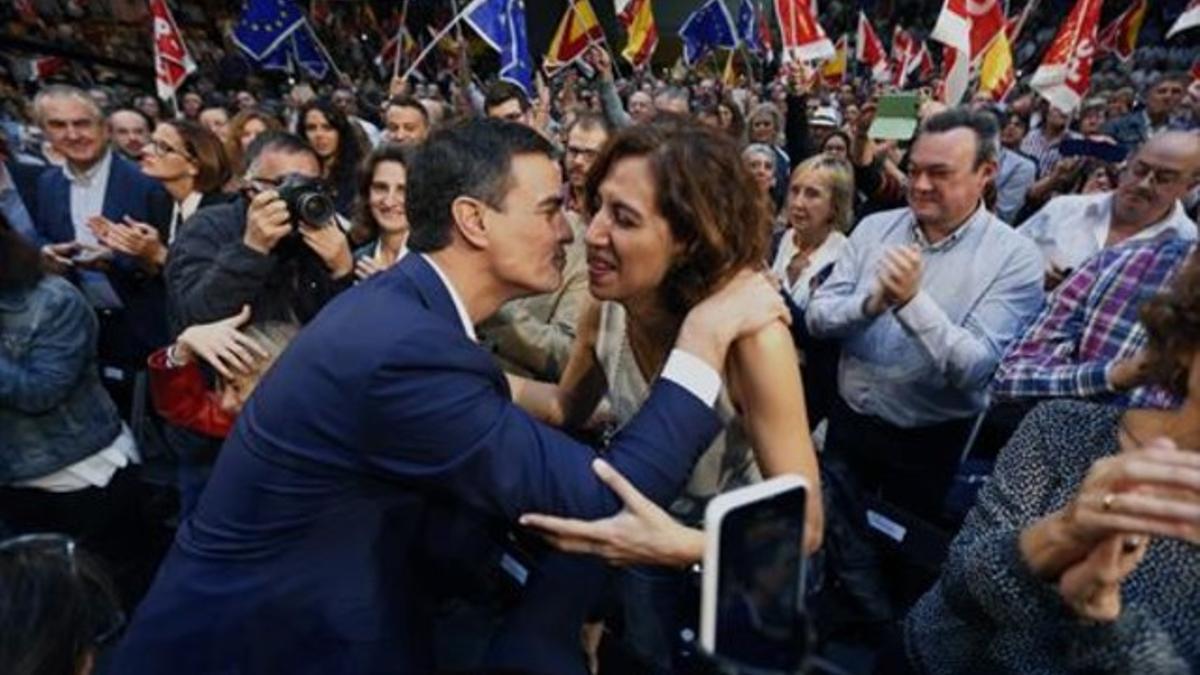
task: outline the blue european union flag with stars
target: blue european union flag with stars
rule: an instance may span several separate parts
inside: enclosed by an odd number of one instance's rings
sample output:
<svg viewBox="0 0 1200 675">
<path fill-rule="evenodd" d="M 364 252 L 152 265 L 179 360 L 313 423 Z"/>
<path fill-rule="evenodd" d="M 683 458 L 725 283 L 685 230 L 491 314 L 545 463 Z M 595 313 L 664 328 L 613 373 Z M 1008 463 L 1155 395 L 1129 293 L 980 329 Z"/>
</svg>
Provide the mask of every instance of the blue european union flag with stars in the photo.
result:
<svg viewBox="0 0 1200 675">
<path fill-rule="evenodd" d="M 527 40 L 524 3 L 520 0 L 476 0 L 463 11 L 464 19 L 490 47 L 501 54 L 500 79 L 511 82 L 521 88 L 527 96 L 531 96 L 533 71 Z"/>
<path fill-rule="evenodd" d="M 305 17 L 292 0 L 247 0 L 243 5 L 243 11 L 240 19 L 233 31 L 233 41 L 251 58 L 259 63 L 269 61 L 271 56 L 291 34 L 305 23 Z"/>
<path fill-rule="evenodd" d="M 684 42 L 684 59 L 687 66 L 692 66 L 711 50 L 718 47 L 733 49 L 738 45 L 735 26 L 731 16 L 721 0 L 708 0 L 689 16 L 679 32 Z"/>
</svg>

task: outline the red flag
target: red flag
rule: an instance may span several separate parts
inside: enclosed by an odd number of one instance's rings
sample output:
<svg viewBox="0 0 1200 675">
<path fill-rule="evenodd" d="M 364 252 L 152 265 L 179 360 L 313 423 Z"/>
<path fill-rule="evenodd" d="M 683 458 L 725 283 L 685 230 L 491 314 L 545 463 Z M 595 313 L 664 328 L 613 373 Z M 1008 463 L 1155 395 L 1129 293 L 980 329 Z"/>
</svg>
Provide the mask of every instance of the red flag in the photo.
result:
<svg viewBox="0 0 1200 675">
<path fill-rule="evenodd" d="M 153 17 L 157 92 L 160 99 L 172 99 L 178 87 L 197 67 L 189 54 L 165 0 L 150 0 L 150 9 Z"/>
<path fill-rule="evenodd" d="M 808 0 L 775 0 L 776 15 L 780 26 L 781 38 L 784 60 L 814 61 L 833 57 L 835 52 L 833 44 L 818 21 Z"/>
<path fill-rule="evenodd" d="M 768 21 L 766 12 L 758 11 L 757 15 L 759 39 L 764 55 L 764 60 L 768 63 L 772 63 L 774 58 L 773 43 L 773 36 Z"/>
<path fill-rule="evenodd" d="M 893 78 L 893 85 L 902 89 L 909 74 L 919 66 L 919 44 L 910 33 L 897 24 L 894 29 L 891 54 Z"/>
<path fill-rule="evenodd" d="M 1113 53 L 1124 63 L 1132 58 L 1140 29 L 1145 19 L 1148 7 L 1148 0 L 1138 0 L 1123 12 L 1107 27 L 1101 33 L 1098 39 L 1098 54 Z"/>
<path fill-rule="evenodd" d="M 918 60 L 918 76 L 920 81 L 924 83 L 929 81 L 933 78 L 935 71 L 935 65 L 930 52 L 926 44 L 923 40 L 920 44 Z"/>
<path fill-rule="evenodd" d="M 1078 0 L 1051 44 L 1041 64 L 1032 76 L 1030 85 L 1059 110 L 1069 114 L 1078 107 L 1089 88 L 1092 65 L 1096 50 L 1097 30 L 1102 0 Z"/>
<path fill-rule="evenodd" d="M 887 54 L 881 41 L 864 13 L 860 11 L 858 21 L 855 57 L 857 61 L 871 67 L 874 80 L 881 80 L 886 79 L 888 69 Z"/>
</svg>

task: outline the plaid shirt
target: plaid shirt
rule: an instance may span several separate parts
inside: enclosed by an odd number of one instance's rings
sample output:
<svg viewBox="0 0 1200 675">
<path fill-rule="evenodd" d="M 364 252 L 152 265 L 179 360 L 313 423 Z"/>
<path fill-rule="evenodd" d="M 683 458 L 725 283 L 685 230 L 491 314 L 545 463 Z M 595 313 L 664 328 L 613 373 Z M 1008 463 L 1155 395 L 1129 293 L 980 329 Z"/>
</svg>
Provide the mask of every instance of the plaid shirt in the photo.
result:
<svg viewBox="0 0 1200 675">
<path fill-rule="evenodd" d="M 1145 330 L 1138 320 L 1138 311 L 1144 301 L 1162 289 L 1195 249 L 1195 242 L 1169 238 L 1159 240 L 1132 242 L 1103 250 L 1090 259 L 1064 282 L 1020 339 L 1013 344 L 999 366 L 991 390 L 1000 399 L 1043 398 L 1084 398 L 1138 407 L 1176 408 L 1180 400 L 1160 387 L 1141 387 L 1121 394 L 1109 386 L 1108 373 L 1114 361 L 1135 354 L 1146 342 Z"/>
</svg>

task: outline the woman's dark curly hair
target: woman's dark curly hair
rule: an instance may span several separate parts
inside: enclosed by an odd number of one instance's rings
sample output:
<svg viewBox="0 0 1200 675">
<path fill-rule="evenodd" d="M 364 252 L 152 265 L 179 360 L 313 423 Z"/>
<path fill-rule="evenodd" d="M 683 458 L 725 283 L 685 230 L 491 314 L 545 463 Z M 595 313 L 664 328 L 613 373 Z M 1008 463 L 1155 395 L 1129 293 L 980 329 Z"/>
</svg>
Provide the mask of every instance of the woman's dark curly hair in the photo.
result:
<svg viewBox="0 0 1200 675">
<path fill-rule="evenodd" d="M 1187 395 L 1189 368 L 1182 363 L 1200 351 L 1200 254 L 1193 253 L 1172 282 L 1169 289 L 1154 296 L 1143 305 L 1140 311 L 1140 319 L 1147 332 L 1149 361 L 1148 368 L 1155 381 L 1178 395 Z"/>
<path fill-rule="evenodd" d="M 742 159 L 739 144 L 725 133 L 679 116 L 661 115 L 651 123 L 630 126 L 617 133 L 601 151 L 587 178 L 586 202 L 591 213 L 599 209 L 599 186 L 618 160 L 633 157 L 646 157 L 657 191 L 657 208 L 669 225 L 674 238 L 684 245 L 684 251 L 673 263 L 660 287 L 667 309 L 681 316 L 744 267 L 760 267 L 770 246 L 771 210 Z"/>
<path fill-rule="evenodd" d="M 412 152 L 408 147 L 397 143 L 386 142 L 373 150 L 364 161 L 358 173 L 357 194 L 354 209 L 353 226 L 350 233 L 351 238 L 355 245 L 362 245 L 380 237 L 381 229 L 371 210 L 370 203 L 370 192 L 376 168 L 383 162 L 393 162 L 403 165 L 407 171 Z"/>
</svg>

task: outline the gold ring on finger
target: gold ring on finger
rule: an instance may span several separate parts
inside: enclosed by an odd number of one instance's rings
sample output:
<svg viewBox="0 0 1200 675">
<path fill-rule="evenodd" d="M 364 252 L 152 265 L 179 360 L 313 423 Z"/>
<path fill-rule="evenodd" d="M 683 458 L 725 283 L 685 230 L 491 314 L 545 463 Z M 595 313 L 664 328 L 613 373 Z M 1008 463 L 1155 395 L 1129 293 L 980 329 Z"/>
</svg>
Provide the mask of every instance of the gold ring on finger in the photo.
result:
<svg viewBox="0 0 1200 675">
<path fill-rule="evenodd" d="M 1102 509 L 1105 511 L 1109 511 L 1113 510 L 1115 500 L 1116 496 L 1114 493 L 1110 492 L 1105 494 L 1102 500 Z"/>
</svg>

